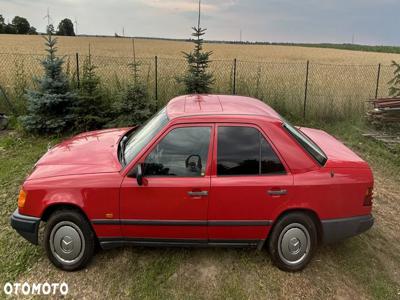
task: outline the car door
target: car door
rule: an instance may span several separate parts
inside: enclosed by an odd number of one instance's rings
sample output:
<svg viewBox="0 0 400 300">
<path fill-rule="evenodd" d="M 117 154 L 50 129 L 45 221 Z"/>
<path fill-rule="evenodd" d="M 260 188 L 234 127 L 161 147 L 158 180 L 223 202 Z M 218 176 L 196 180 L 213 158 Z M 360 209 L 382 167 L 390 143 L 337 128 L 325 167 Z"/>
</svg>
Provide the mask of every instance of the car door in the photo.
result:
<svg viewBox="0 0 400 300">
<path fill-rule="evenodd" d="M 270 142 L 258 126 L 247 124 L 217 124 L 215 134 L 213 166 L 209 207 L 209 226 L 208 230 L 210 242 L 234 242 L 255 243 L 265 238 L 272 224 L 271 215 L 273 209 L 285 203 L 289 198 L 293 180 L 292 176 Z"/>
<path fill-rule="evenodd" d="M 188 243 L 207 242 L 207 219 L 208 195 L 210 188 L 210 175 L 212 150 L 213 124 L 186 124 L 172 127 L 160 137 L 153 147 L 139 159 L 143 170 L 143 184 L 139 186 L 136 178 L 126 177 L 123 181 L 120 194 L 120 206 L 121 226 L 124 237 L 133 240 L 167 243 L 181 242 Z"/>
</svg>

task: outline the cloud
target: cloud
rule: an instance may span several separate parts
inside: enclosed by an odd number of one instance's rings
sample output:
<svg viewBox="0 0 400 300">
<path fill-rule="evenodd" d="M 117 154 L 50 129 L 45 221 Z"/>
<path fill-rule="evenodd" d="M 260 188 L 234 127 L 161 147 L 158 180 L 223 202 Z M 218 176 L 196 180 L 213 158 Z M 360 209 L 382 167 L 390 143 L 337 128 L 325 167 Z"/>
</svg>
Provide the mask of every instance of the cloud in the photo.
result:
<svg viewBox="0 0 400 300">
<path fill-rule="evenodd" d="M 148 6 L 154 8 L 170 12 L 172 11 L 177 12 L 198 12 L 198 2 L 193 0 L 140 0 L 143 4 Z M 201 5 L 201 11 L 208 13 L 212 12 L 216 12 L 228 6 L 234 5 L 237 2 L 234 0 L 227 0 L 223 1 L 211 1 L 207 2 L 203 1 Z"/>
<path fill-rule="evenodd" d="M 181 12 L 196 12 L 198 8 L 197 3 L 193 1 L 177 0 L 140 0 L 142 3 L 153 8 L 156 8 L 161 10 Z M 204 3 L 200 6 L 202 10 L 208 12 L 214 12 L 218 10 L 218 6 L 214 4 L 210 4 Z"/>
<path fill-rule="evenodd" d="M 208 29 L 206 39 L 238 39 L 240 30 L 244 40 L 295 42 L 350 42 L 354 33 L 357 43 L 396 45 L 400 43 L 397 20 L 400 7 L 400 0 L 202 0 L 202 25 Z M 56 27 L 60 20 L 67 17 L 79 21 L 79 33 L 112 35 L 123 30 L 128 35 L 178 38 L 187 38 L 190 34 L 190 27 L 196 24 L 198 4 L 198 0 L 34 0 L 0 0 L 0 13 L 10 22 L 16 14 L 28 18 L 29 22 L 40 31 L 45 31 L 47 22 L 44 18 L 48 7 Z"/>
</svg>

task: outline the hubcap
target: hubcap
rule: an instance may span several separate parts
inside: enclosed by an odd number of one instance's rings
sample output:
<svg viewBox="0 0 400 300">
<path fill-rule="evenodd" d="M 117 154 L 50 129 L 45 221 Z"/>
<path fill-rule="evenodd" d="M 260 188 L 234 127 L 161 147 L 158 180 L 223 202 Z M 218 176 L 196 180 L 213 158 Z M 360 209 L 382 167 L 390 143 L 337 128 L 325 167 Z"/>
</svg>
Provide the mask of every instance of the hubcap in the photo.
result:
<svg viewBox="0 0 400 300">
<path fill-rule="evenodd" d="M 83 255 L 85 248 L 85 243 L 82 232 L 79 227 L 75 224 L 69 221 L 63 221 L 54 226 L 51 232 L 50 239 L 50 245 L 52 253 L 56 258 L 60 262 L 65 265 L 70 265 L 80 260 Z"/>
<path fill-rule="evenodd" d="M 278 244 L 278 252 L 280 257 L 286 264 L 291 265 L 295 265 L 301 263 L 307 256 L 309 252 L 310 248 L 310 238 L 308 230 L 301 224 L 297 223 L 293 223 L 285 227 L 282 231 L 279 237 Z"/>
</svg>

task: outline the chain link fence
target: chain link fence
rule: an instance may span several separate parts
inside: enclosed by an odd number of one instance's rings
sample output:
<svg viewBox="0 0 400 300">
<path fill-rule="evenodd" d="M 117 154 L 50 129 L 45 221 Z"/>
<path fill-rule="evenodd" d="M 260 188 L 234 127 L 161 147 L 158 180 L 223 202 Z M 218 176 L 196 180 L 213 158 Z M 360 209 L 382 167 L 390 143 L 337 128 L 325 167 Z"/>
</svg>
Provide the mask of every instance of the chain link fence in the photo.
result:
<svg viewBox="0 0 400 300">
<path fill-rule="evenodd" d="M 289 114 L 294 117 L 301 117 L 309 119 L 339 119 L 357 117 L 365 114 L 366 100 L 378 97 L 388 97 L 388 82 L 393 76 L 393 69 L 388 65 L 358 65 L 328 64 L 309 62 L 250 61 L 233 59 L 235 60 L 213 60 L 210 64 L 210 70 L 214 75 L 215 80 L 212 92 L 222 94 L 235 94 L 255 97 L 261 99 L 282 113 Z M 44 75 L 41 61 L 45 55 L 40 55 L 0 53 L 0 86 L 8 96 L 8 101 L 2 100 L 0 90 L 0 111 L 10 112 L 10 106 L 17 107 L 23 105 L 23 90 L 36 87 L 34 78 Z M 187 69 L 186 60 L 179 58 L 173 58 L 152 57 L 150 58 L 138 58 L 140 79 L 147 85 L 149 96 L 156 101 L 160 107 L 174 97 L 185 92 L 183 84 L 177 80 Z M 91 56 L 91 61 L 96 67 L 96 73 L 100 77 L 102 88 L 108 91 L 109 95 L 117 95 L 133 77 L 132 70 L 129 64 L 133 63 L 133 57 L 123 57 Z M 65 56 L 64 68 L 66 73 L 74 84 L 79 85 L 83 67 L 87 56 L 76 54 Z"/>
</svg>

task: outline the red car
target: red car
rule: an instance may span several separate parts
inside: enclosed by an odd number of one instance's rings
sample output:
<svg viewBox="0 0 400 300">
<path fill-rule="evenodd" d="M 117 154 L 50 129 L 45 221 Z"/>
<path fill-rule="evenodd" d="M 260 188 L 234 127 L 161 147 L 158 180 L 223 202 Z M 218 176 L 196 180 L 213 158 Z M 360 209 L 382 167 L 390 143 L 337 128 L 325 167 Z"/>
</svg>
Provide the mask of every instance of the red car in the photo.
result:
<svg viewBox="0 0 400 300">
<path fill-rule="evenodd" d="M 41 221 L 46 222 L 43 241 L 48 257 L 59 268 L 70 271 L 84 267 L 91 260 L 97 242 L 103 249 L 128 245 L 151 246 L 253 246 L 259 248 L 267 247 L 275 264 L 282 269 L 292 271 L 300 270 L 308 264 L 318 243 L 328 243 L 356 235 L 367 230 L 373 225 L 372 208 L 373 175 L 367 163 L 332 136 L 321 130 L 294 127 L 263 102 L 248 97 L 213 95 L 189 95 L 175 98 L 142 127 L 104 130 L 82 133 L 53 147 L 37 163 L 32 173 L 23 184 L 18 201 L 18 208 L 11 217 L 11 224 L 21 235 L 34 244 L 38 244 L 38 228 Z"/>
</svg>

